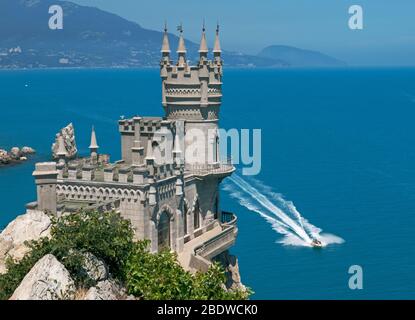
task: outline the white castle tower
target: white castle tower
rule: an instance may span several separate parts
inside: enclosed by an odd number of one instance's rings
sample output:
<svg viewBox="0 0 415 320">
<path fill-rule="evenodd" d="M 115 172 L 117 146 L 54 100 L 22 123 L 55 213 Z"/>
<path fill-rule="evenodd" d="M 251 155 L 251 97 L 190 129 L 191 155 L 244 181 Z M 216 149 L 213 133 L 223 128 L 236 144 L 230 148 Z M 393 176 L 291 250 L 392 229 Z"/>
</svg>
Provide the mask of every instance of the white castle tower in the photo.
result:
<svg viewBox="0 0 415 320">
<path fill-rule="evenodd" d="M 165 30 L 162 47 L 161 69 L 160 73 L 162 81 L 162 104 L 164 108 L 166 120 L 184 120 L 186 125 L 185 154 L 188 147 L 192 144 L 192 149 L 196 155 L 190 159 L 188 151 L 185 161 L 188 169 L 195 165 L 199 168 L 205 166 L 219 164 L 218 125 L 222 94 L 222 64 L 219 34 L 219 26 L 217 26 L 213 52 L 214 60 L 208 60 L 208 48 L 206 38 L 205 27 L 203 26 L 199 52 L 199 60 L 196 66 L 190 66 L 186 59 L 187 52 L 183 35 L 183 29 L 180 25 L 179 30 L 180 34 L 177 52 L 177 61 L 175 65 L 170 59 L 170 49 L 166 27 Z M 197 141 L 195 146 L 193 135 L 199 134 Z"/>
</svg>

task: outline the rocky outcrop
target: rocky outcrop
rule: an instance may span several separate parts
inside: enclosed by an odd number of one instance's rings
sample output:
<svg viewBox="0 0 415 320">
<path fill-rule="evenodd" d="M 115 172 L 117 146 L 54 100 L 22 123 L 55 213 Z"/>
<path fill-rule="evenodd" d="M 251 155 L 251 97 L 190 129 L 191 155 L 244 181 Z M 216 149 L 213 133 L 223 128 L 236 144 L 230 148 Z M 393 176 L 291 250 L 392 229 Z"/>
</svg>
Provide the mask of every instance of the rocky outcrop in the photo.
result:
<svg viewBox="0 0 415 320">
<path fill-rule="evenodd" d="M 0 166 L 3 165 L 12 164 L 27 160 L 28 156 L 29 156 L 35 153 L 35 149 L 26 146 L 22 148 L 16 147 L 11 148 L 10 151 L 4 150 L 5 149 L 0 149 Z"/>
<path fill-rule="evenodd" d="M 55 256 L 48 254 L 38 261 L 24 278 L 9 300 L 74 300 L 132 300 L 136 297 L 128 296 L 126 289 L 117 281 L 109 277 L 108 269 L 104 262 L 91 254 L 87 253 L 84 267 L 89 276 L 97 282 L 95 286 L 90 288 L 86 291 L 85 289 L 77 289 L 74 282 L 66 268 L 57 260 Z"/>
<path fill-rule="evenodd" d="M 129 299 L 124 288 L 113 279 L 108 279 L 110 280 L 100 281 L 95 287 L 91 287 L 87 292 L 83 300 L 124 300 Z"/>
<path fill-rule="evenodd" d="M 6 269 L 5 262 L 8 256 L 15 260 L 19 260 L 23 258 L 25 254 L 30 250 L 25 244 L 25 241 L 37 240 L 43 237 L 47 237 L 50 235 L 51 223 L 50 217 L 41 211 L 31 210 L 25 214 L 18 217 L 9 224 L 0 234 L 0 274 L 5 273 Z"/>
<path fill-rule="evenodd" d="M 83 269 L 91 279 L 97 282 L 95 286 L 90 288 L 81 299 L 84 300 L 130 300 L 135 299 L 135 297 L 127 295 L 127 291 L 119 282 L 114 279 L 110 278 L 108 267 L 103 260 L 100 259 L 90 253 L 84 254 L 85 260 L 83 265 Z"/>
<path fill-rule="evenodd" d="M 66 268 L 52 255 L 48 254 L 38 261 L 24 278 L 11 297 L 10 300 L 54 300 L 71 299 L 74 297 L 75 289 L 75 284 Z"/>
<path fill-rule="evenodd" d="M 27 146 L 24 146 L 20 151 L 22 151 L 20 152 L 26 155 L 29 154 L 34 154 L 35 152 L 36 151 L 32 148 Z"/>
<path fill-rule="evenodd" d="M 55 141 L 52 145 L 52 155 L 54 159 L 58 159 L 57 152 L 58 154 L 59 146 L 59 140 L 61 136 L 63 137 L 64 147 L 66 151 L 66 158 L 68 159 L 72 159 L 76 157 L 78 151 L 77 149 L 75 137 L 75 133 L 74 128 L 72 123 L 70 123 L 70 124 L 63 128 L 56 134 Z"/>
<path fill-rule="evenodd" d="M 95 281 L 102 281 L 108 279 L 109 275 L 108 268 L 105 262 L 97 257 L 90 253 L 86 253 L 85 255 L 84 253 L 84 262 L 82 266 L 82 268 L 86 274 L 89 278 Z"/>
<path fill-rule="evenodd" d="M 215 258 L 215 261 L 219 262 L 225 269 L 226 275 L 226 288 L 233 290 L 237 289 L 242 290 L 246 290 L 246 287 L 242 284 L 239 269 L 238 260 L 236 256 L 232 255 L 227 251 L 225 251 Z"/>
</svg>

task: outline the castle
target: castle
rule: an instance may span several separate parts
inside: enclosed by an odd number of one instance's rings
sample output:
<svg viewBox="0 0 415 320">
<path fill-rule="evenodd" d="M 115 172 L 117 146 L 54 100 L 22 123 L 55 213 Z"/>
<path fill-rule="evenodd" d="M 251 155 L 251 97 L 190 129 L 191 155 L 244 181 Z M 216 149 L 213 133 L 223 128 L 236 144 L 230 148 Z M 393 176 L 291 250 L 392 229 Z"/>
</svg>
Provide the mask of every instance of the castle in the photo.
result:
<svg viewBox="0 0 415 320">
<path fill-rule="evenodd" d="M 82 209 L 90 209 L 102 211 L 115 210 L 131 221 L 137 239 L 150 239 L 152 253 L 166 247 L 177 252 L 180 263 L 188 270 L 206 270 L 212 261 L 224 254 L 234 244 L 237 234 L 236 217 L 231 213 L 221 210 L 219 186 L 222 180 L 233 173 L 235 167 L 228 161 L 220 162 L 218 129 L 219 111 L 221 106 L 223 65 L 219 37 L 219 28 L 217 28 L 213 51 L 213 60 L 208 59 L 208 49 L 204 27 L 199 50 L 199 62 L 194 66 L 189 65 L 186 57 L 187 53 L 181 27 L 177 53 L 177 63 L 172 62 L 167 29 L 165 28 L 162 43 L 160 69 L 162 88 L 162 104 L 165 113 L 164 117 L 135 117 L 119 120 L 122 159 L 114 163 L 107 163 L 100 154 L 95 129 L 91 133 L 90 156 L 86 158 L 70 158 L 62 137 L 57 140 L 56 162 L 37 163 L 34 174 L 37 190 L 37 201 L 27 205 L 27 210 L 47 211 L 58 216 Z M 195 139 L 195 131 L 200 139 Z"/>
</svg>

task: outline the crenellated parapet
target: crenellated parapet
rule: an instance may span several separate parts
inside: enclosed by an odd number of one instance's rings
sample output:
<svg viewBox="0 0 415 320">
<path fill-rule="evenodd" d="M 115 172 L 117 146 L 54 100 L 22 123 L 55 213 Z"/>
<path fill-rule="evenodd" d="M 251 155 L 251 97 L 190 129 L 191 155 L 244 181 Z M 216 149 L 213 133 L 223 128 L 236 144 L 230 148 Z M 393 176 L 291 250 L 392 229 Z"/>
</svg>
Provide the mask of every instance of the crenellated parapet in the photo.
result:
<svg viewBox="0 0 415 320">
<path fill-rule="evenodd" d="M 72 162 L 63 170 L 64 174 L 60 177 L 58 170 L 53 171 L 54 177 L 58 176 L 53 185 L 55 190 L 51 190 L 49 198 L 45 198 L 42 193 L 42 200 L 51 199 L 54 194 L 57 199 L 54 203 L 57 209 L 58 215 L 68 212 L 74 212 L 80 209 L 94 209 L 111 208 L 115 210 L 119 209 L 121 213 L 127 216 L 131 214 L 137 215 L 137 211 L 161 202 L 178 198 L 178 203 L 182 202 L 184 196 L 182 186 L 183 174 L 174 169 L 174 165 L 156 165 L 152 168 L 145 166 L 138 167 L 128 166 L 121 163 L 108 165 L 104 168 L 93 167 L 89 165 L 76 165 Z M 48 170 L 47 174 L 52 174 L 52 171 Z M 73 171 L 70 177 L 68 171 Z M 95 207 L 99 204 L 101 208 Z M 45 175 L 42 170 L 42 177 Z"/>
<path fill-rule="evenodd" d="M 57 179 L 66 182 L 79 182 L 83 183 L 87 182 L 96 183 L 102 183 L 126 185 L 145 185 L 149 184 L 150 178 L 153 180 L 159 181 L 176 178 L 178 173 L 174 163 L 158 164 L 148 164 L 139 166 L 127 165 L 123 163 L 109 164 L 105 166 L 95 166 L 88 163 L 75 162 L 71 162 L 66 165 L 60 164 L 56 164 L 56 171 Z"/>
</svg>

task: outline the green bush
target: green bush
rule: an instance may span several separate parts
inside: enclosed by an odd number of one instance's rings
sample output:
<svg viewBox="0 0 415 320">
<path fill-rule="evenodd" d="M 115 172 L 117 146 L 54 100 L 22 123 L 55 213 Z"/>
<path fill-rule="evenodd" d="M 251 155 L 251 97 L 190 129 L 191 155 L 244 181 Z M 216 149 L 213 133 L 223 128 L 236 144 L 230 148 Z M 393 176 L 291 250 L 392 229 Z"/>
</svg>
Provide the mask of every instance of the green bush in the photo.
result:
<svg viewBox="0 0 415 320">
<path fill-rule="evenodd" d="M 126 285 L 129 293 L 141 298 L 151 300 L 219 300 L 223 299 L 230 300 L 239 300 L 248 298 L 250 291 L 243 291 L 239 290 L 231 291 L 227 291 L 224 286 L 225 280 L 225 271 L 217 264 L 213 264 L 206 273 L 198 273 L 194 275 L 184 270 L 179 264 L 175 253 L 165 251 L 155 254 L 149 253 L 148 249 L 149 241 L 143 241 L 136 243 L 126 266 Z"/>
<path fill-rule="evenodd" d="M 105 261 L 112 276 L 125 284 L 129 294 L 145 299 L 157 300 L 161 299 L 172 300 L 199 299 L 247 299 L 250 291 L 228 291 L 224 288 L 225 278 L 224 270 L 218 264 L 213 264 L 207 272 L 193 275 L 183 269 L 178 263 L 176 254 L 166 251 L 155 254 L 148 252 L 149 241 L 133 242 L 133 231 L 129 221 L 122 219 L 119 214 L 113 212 L 103 213 L 82 211 L 78 213 L 52 219 L 51 237 L 30 242 L 31 251 L 19 262 L 7 260 L 8 273 L 0 276 L 0 299 L 8 299 L 37 261 L 47 254 L 53 254 L 67 269 L 75 281 L 77 286 L 87 288 L 95 284 L 87 276 L 82 267 L 85 253 L 90 253 Z"/>
<path fill-rule="evenodd" d="M 124 268 L 133 246 L 133 232 L 129 220 L 122 219 L 119 214 L 114 212 L 103 213 L 93 212 L 80 212 L 82 213 L 69 215 L 57 220 L 52 231 L 52 242 L 54 242 L 54 247 L 52 252 L 78 280 L 82 280 L 83 272 L 79 264 L 79 257 L 88 252 L 105 261 L 114 277 L 123 280 Z M 68 252 L 72 253 L 68 255 Z"/>
<path fill-rule="evenodd" d="M 195 275 L 193 295 L 192 293 L 192 299 L 197 300 L 247 300 L 252 293 L 251 289 L 247 288 L 246 290 L 235 290 L 229 291 L 224 289 L 224 285 L 226 281 L 225 273 L 223 269 L 220 264 L 215 263 L 211 265 L 208 271 L 204 273 L 200 272 Z"/>
</svg>

